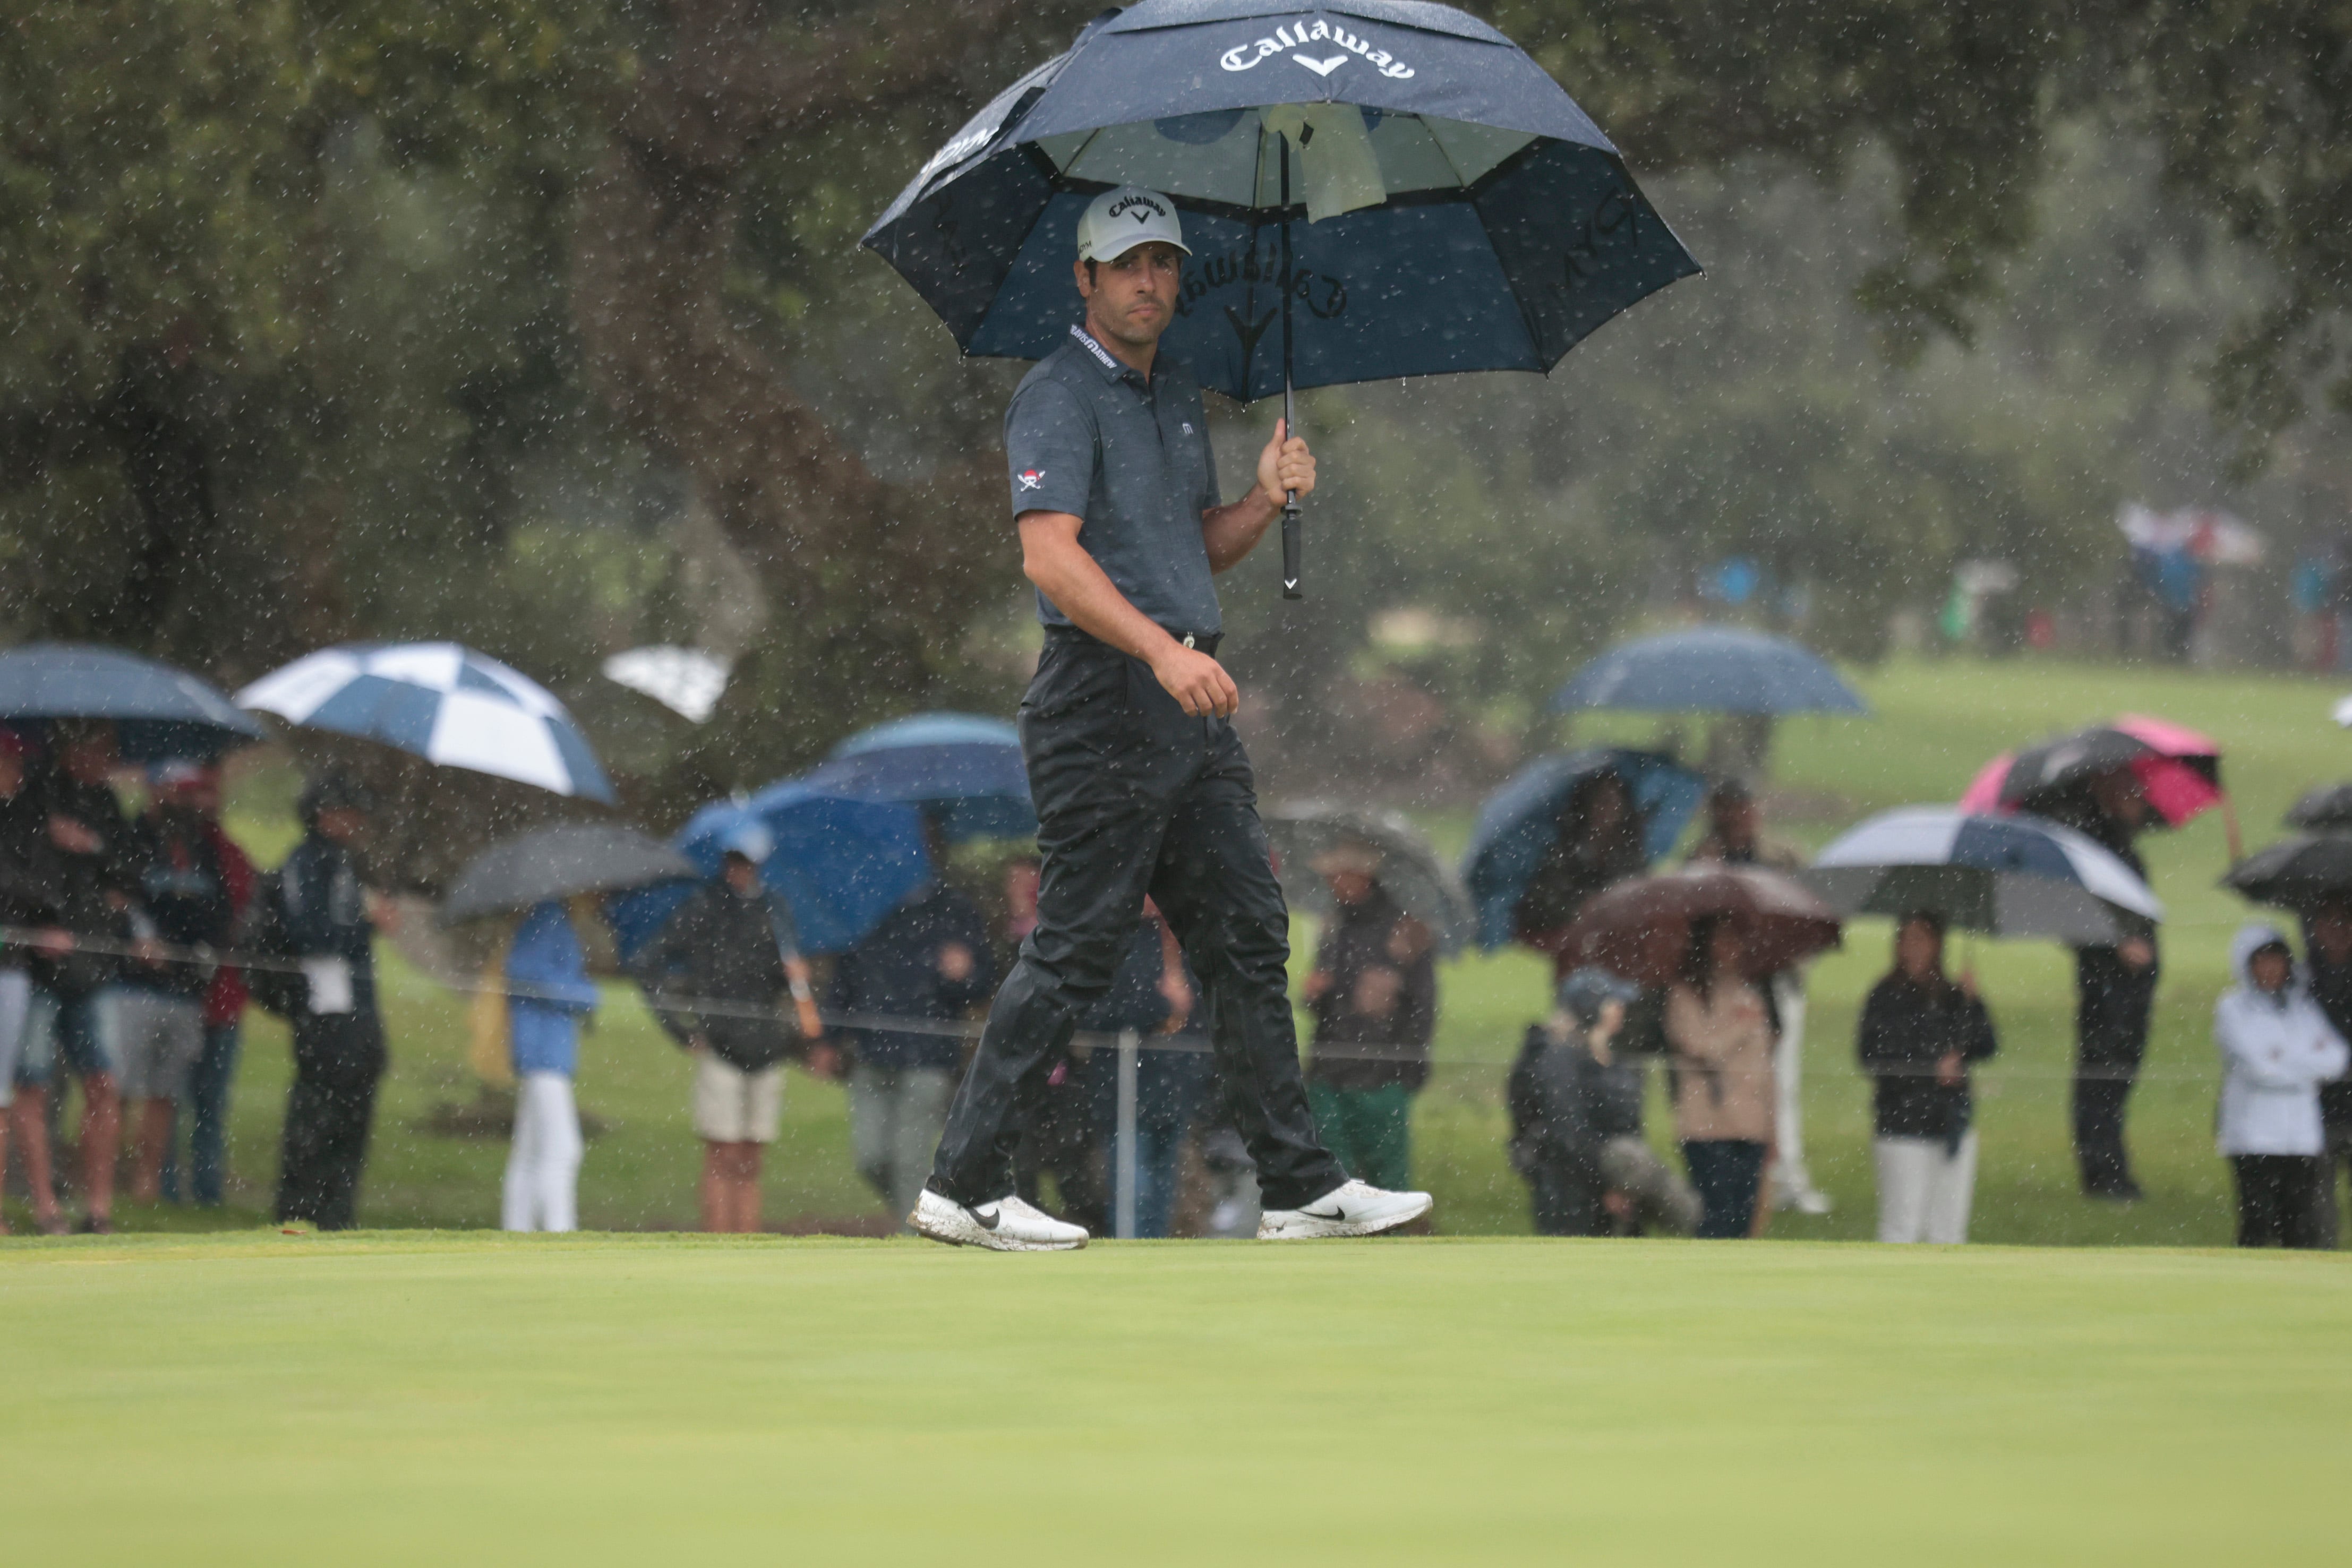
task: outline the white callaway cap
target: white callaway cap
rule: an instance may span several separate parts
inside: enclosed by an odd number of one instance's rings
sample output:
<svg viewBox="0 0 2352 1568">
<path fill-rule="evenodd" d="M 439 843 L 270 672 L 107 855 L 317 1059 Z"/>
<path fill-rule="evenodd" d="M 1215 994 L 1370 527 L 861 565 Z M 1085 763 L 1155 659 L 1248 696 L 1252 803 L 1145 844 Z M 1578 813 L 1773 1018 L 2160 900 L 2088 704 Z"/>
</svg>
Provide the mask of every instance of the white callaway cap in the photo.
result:
<svg viewBox="0 0 2352 1568">
<path fill-rule="evenodd" d="M 1121 186 L 1101 193 L 1087 206 L 1077 225 L 1077 255 L 1080 261 L 1112 262 L 1139 244 L 1157 242 L 1169 244 L 1188 255 L 1192 254 L 1183 242 L 1178 213 L 1168 196 L 1137 186 Z"/>
</svg>

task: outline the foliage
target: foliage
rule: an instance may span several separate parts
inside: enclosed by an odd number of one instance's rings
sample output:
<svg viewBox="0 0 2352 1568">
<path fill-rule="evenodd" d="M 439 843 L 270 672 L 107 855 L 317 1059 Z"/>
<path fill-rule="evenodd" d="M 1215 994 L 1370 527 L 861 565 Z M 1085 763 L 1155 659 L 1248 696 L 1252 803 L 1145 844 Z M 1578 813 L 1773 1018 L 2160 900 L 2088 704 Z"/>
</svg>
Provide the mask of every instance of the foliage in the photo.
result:
<svg viewBox="0 0 2352 1568">
<path fill-rule="evenodd" d="M 1014 621 L 1021 593 L 1000 524 L 993 429 L 1009 368 L 958 361 L 918 303 L 854 239 L 921 156 L 996 84 L 1059 45 L 1092 5 L 922 0 L 763 7 L 738 0 L 37 1 L 0 29 L 0 617 L 20 631 L 126 641 L 235 679 L 310 644 L 361 633 L 460 635 L 575 693 L 628 640 L 692 636 L 702 615 L 673 519 L 702 507 L 771 608 L 719 722 L 645 750 L 644 801 L 667 811 L 803 761 L 856 723 L 929 702 L 1002 703 L 1004 664 L 971 656 Z M 1315 513 L 1314 601 L 1284 613 L 1255 561 L 1234 583 L 1239 659 L 1309 733 L 1328 716 L 1314 695 L 1359 653 L 1365 617 L 1405 599 L 1488 627 L 1440 673 L 1468 699 L 1518 708 L 1642 601 L 1719 553 L 1749 552 L 1809 594 L 1808 634 L 1867 654 L 1892 605 L 1931 601 L 1954 559 L 1996 553 L 2055 583 L 2095 570 L 2112 501 L 2163 453 L 2210 450 L 2196 367 L 2212 358 L 2222 409 L 2259 446 L 2341 381 L 2344 16 L 2316 0 L 2204 7 L 2117 0 L 2056 12 L 2019 0 L 1833 0 L 1810 6 L 1727 7 L 1712 0 L 1499 0 L 1486 8 L 1592 110 L 1716 269 L 1601 334 L 1551 384 L 1455 382 L 1318 394 L 1308 413 L 1333 462 Z M 2298 475 L 2352 489 L 2320 441 L 2292 432 Z M 1220 417 L 1228 470 L 1240 472 L 1264 422 Z"/>
</svg>

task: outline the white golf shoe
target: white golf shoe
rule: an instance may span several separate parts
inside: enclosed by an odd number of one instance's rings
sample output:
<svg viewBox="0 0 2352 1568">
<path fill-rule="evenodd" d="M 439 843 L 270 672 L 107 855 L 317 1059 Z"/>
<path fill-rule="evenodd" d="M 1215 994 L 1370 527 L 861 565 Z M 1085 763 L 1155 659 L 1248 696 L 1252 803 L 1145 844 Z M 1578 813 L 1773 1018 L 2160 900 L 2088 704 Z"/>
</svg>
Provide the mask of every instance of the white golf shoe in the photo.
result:
<svg viewBox="0 0 2352 1568">
<path fill-rule="evenodd" d="M 1090 1238 L 1086 1228 L 1055 1219 L 1014 1195 L 969 1208 L 926 1187 L 907 1221 L 919 1235 L 948 1244 L 1009 1251 L 1061 1250 L 1084 1248 Z"/>
<path fill-rule="evenodd" d="M 1265 1210 L 1256 1231 L 1258 1239 L 1272 1240 L 1370 1236 L 1407 1223 L 1429 1213 L 1433 1201 L 1428 1193 L 1387 1191 L 1353 1179 L 1300 1209 Z"/>
</svg>

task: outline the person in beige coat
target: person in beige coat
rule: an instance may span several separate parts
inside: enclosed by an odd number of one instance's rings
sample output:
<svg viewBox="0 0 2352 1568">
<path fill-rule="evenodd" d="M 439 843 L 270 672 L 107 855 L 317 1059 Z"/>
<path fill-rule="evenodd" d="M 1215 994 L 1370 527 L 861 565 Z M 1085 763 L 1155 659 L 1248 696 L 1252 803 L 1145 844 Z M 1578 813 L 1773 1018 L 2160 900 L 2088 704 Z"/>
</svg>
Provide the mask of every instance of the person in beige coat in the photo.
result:
<svg viewBox="0 0 2352 1568">
<path fill-rule="evenodd" d="M 1699 1238 L 1735 1239 L 1754 1234 L 1759 1217 L 1759 1195 L 1773 1143 L 1777 1087 L 1774 1067 L 1774 1037 L 1762 996 L 1745 973 L 1746 942 L 1736 924 L 1705 916 L 1694 923 L 1681 977 L 1667 990 L 1663 1028 L 1674 1073 L 1675 1129 L 1691 1178 L 1703 1201 Z"/>
</svg>

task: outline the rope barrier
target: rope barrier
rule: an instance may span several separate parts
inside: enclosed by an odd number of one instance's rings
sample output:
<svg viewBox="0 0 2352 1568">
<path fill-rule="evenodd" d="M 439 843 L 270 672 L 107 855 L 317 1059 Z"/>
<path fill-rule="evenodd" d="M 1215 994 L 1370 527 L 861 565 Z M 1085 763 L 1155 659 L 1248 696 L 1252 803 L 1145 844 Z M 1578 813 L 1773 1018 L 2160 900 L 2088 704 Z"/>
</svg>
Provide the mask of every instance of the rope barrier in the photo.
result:
<svg viewBox="0 0 2352 1568">
<path fill-rule="evenodd" d="M 86 934 L 66 933 L 75 952 L 159 964 L 305 975 L 303 960 L 278 955 L 187 946 L 150 939 L 133 943 Z M 2220 1074 L 2096 1068 L 2060 1071 L 2000 1066 L 1971 1070 L 1969 1079 L 1979 1088 L 2015 1082 L 2125 1082 L 2213 1085 Z M 652 979 L 628 976 L 655 1012 L 794 1023 L 793 1009 L 662 990 Z M 819 1009 L 826 1029 L 923 1035 L 970 1041 L 980 1038 L 982 1022 Z M 560 1002 L 567 999 L 555 993 L 523 986 L 436 980 L 445 989 L 463 995 L 496 994 L 511 1000 Z M 1206 1054 L 1215 1050 L 1209 1036 L 1180 1032 L 1139 1036 L 1139 1049 Z M 58 928 L 0 925 L 0 953 L 14 947 L 46 953 Z M 1312 1053 L 1320 1060 L 1418 1062 L 1420 1058 L 1401 1057 L 1392 1050 L 1320 1045 Z M 1449 1055 L 1426 1061 L 1433 1071 L 1456 1068 L 1509 1068 L 1520 1059 L 1516 1051 L 1506 1057 Z M 1091 1050 L 1116 1049 L 1125 1031 L 1081 1030 L 1075 1032 L 1071 1043 Z M 1848 1062 L 1853 1077 L 1936 1077 L 1934 1067 L 1867 1073 Z M 1670 1063 L 1670 1058 L 1644 1052 L 1642 1060 Z"/>
</svg>

